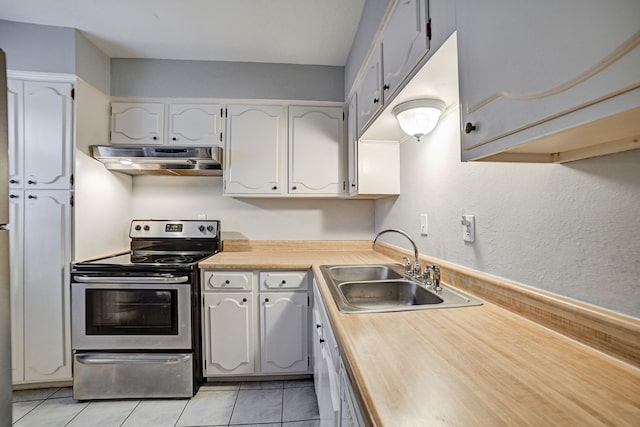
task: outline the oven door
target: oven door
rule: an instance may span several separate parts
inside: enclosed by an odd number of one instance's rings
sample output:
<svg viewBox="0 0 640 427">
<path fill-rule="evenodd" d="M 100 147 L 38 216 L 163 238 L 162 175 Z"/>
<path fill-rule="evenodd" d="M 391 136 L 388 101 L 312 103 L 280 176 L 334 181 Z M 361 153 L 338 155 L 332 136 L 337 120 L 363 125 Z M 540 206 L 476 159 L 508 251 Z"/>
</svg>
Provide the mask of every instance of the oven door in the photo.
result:
<svg viewBox="0 0 640 427">
<path fill-rule="evenodd" d="M 101 277 L 93 275 L 74 274 L 72 284 L 72 349 L 77 350 L 190 350 L 192 346 L 191 311 L 191 286 L 188 275 L 148 275 L 137 277 L 127 276 Z"/>
</svg>

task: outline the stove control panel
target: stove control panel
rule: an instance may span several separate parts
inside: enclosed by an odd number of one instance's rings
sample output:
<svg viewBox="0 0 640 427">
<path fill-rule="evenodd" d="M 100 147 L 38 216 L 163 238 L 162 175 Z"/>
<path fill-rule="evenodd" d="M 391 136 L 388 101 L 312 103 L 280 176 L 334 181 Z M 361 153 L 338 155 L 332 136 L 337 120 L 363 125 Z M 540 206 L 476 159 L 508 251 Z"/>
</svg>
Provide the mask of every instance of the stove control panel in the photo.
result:
<svg viewBox="0 0 640 427">
<path fill-rule="evenodd" d="M 132 238 L 214 238 L 219 236 L 219 220 L 214 220 L 132 220 L 129 236 Z"/>
</svg>

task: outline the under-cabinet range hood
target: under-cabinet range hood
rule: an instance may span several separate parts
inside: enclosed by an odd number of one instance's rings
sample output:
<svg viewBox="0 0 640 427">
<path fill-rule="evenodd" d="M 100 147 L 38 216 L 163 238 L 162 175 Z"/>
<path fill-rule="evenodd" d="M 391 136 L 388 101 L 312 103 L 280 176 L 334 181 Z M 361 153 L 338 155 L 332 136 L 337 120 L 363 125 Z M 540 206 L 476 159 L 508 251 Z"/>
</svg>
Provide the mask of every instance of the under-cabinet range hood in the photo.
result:
<svg viewBox="0 0 640 427">
<path fill-rule="evenodd" d="M 129 146 L 95 145 L 90 147 L 92 156 L 103 163 L 107 169 L 133 175 L 149 174 L 154 175 L 186 175 L 222 176 L 222 149 L 218 147 L 188 147 L 154 146 Z"/>
</svg>

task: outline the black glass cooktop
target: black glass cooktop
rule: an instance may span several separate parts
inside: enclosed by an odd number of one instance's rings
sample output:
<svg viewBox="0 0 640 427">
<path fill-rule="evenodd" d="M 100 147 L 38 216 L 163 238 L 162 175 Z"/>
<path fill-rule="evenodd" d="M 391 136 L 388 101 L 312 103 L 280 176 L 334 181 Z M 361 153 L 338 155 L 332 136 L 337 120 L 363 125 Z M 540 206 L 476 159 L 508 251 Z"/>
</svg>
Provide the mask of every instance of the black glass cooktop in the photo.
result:
<svg viewBox="0 0 640 427">
<path fill-rule="evenodd" d="M 178 253 L 174 254 L 170 253 L 136 253 L 128 252 L 108 257 L 81 262 L 74 264 L 75 268 L 89 268 L 93 267 L 98 268 L 145 268 L 167 267 L 176 268 L 189 268 L 195 266 L 200 261 L 214 254 L 212 253 Z"/>
</svg>

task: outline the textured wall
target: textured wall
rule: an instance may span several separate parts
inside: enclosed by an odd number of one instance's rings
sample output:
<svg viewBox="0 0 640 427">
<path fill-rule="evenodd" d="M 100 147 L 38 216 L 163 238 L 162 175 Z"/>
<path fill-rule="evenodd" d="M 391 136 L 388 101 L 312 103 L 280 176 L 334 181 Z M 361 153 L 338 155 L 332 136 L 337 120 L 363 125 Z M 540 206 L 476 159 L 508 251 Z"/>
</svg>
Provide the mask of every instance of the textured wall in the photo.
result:
<svg viewBox="0 0 640 427">
<path fill-rule="evenodd" d="M 111 95 L 117 96 L 160 97 L 187 97 L 285 99 L 329 101 L 343 101 L 343 67 L 304 65 L 237 62 L 164 60 L 156 59 L 124 59 L 112 58 L 111 63 Z"/>
<path fill-rule="evenodd" d="M 206 214 L 209 219 L 221 219 L 223 232 L 239 232 L 249 239 L 262 240 L 304 240 L 369 239 L 373 237 L 373 201 L 365 200 L 307 199 L 237 199 L 222 196 L 222 177 L 185 177 L 135 176 L 134 181 L 133 206 L 133 217 L 138 218 L 169 219 L 173 218 L 188 219 L 197 219 L 199 214 Z"/>
<path fill-rule="evenodd" d="M 475 269 L 634 316 L 640 316 L 640 150 L 631 151 L 564 164 L 460 163 L 459 111 L 455 109 L 446 114 L 434 132 L 419 143 L 408 141 L 401 144 L 402 195 L 393 199 L 383 199 L 375 203 L 375 230 L 391 227 L 403 228 L 417 241 L 421 252 Z M 476 242 L 472 244 L 462 242 L 461 209 L 476 216 Z M 429 236 L 420 235 L 419 213 L 429 214 Z M 384 240 L 407 248 L 409 243 L 387 235 Z"/>
</svg>

